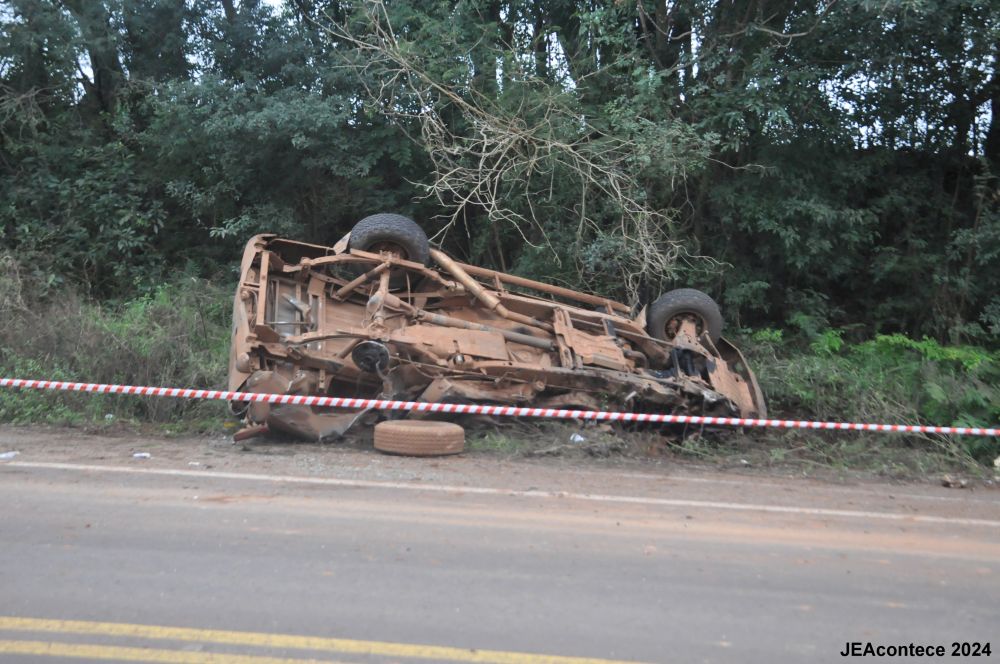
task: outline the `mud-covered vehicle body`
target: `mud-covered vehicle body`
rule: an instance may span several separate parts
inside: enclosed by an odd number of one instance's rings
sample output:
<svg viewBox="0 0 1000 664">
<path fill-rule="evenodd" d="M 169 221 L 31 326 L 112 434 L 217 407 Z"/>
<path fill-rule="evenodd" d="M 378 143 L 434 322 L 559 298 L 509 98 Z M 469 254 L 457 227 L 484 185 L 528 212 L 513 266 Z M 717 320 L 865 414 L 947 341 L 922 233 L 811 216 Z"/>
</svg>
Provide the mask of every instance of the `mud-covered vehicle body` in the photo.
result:
<svg viewBox="0 0 1000 664">
<path fill-rule="evenodd" d="M 750 417 L 765 416 L 765 407 L 756 380 L 739 351 L 721 336 L 722 318 L 709 296 L 687 288 L 669 292 L 632 317 L 629 306 L 608 299 L 457 262 L 441 251 L 430 247 L 424 232 L 412 221 L 399 215 L 378 213 L 361 221 L 332 248 L 259 234 L 246 244 L 235 301 L 229 389 L 251 392 L 362 397 L 434 402 L 482 403 Z M 352 424 L 358 414 L 337 409 L 255 403 L 232 403 L 251 431 L 276 430 L 312 439 L 336 438 Z"/>
</svg>

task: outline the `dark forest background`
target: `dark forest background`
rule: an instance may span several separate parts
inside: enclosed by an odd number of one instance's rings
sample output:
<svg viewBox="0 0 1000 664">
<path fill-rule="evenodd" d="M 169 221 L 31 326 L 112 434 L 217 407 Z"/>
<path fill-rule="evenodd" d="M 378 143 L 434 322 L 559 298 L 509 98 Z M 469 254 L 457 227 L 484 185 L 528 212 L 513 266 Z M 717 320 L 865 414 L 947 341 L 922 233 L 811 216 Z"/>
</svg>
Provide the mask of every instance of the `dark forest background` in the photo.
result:
<svg viewBox="0 0 1000 664">
<path fill-rule="evenodd" d="M 651 292 L 674 282 L 699 284 L 721 300 L 732 321 L 783 326 L 798 315 L 876 331 L 899 331 L 953 341 L 995 339 L 1000 329 L 1000 66 L 1000 4 L 979 0 L 907 1 L 695 0 L 620 2 L 565 0 L 352 3 L 291 0 L 276 6 L 255 0 L 6 0 L 0 4 L 0 227 L 3 246 L 54 286 L 66 280 L 99 297 L 119 297 L 180 269 L 211 277 L 234 265 L 241 243 L 253 232 L 274 231 L 318 242 L 332 242 L 366 214 L 389 209 L 411 214 L 432 232 L 456 219 L 443 243 L 469 261 L 613 292 L 624 299 L 622 273 Z M 582 157 L 618 177 L 593 175 L 589 187 L 567 162 Z M 477 139 L 479 111 L 500 123 L 484 145 Z M 475 190 L 502 169 L 492 200 Z M 605 191 L 608 180 L 626 190 L 623 197 Z M 423 130 L 440 124 L 447 136 Z"/>
<path fill-rule="evenodd" d="M 254 0 L 0 0 L 0 234 L 7 311 L 26 311 L 73 291 L 80 307 L 124 306 L 138 322 L 167 300 L 232 287 L 241 246 L 252 233 L 270 232 L 330 244 L 366 214 L 388 210 L 411 215 L 459 258 L 636 302 L 671 287 L 698 286 L 719 300 L 731 329 L 742 329 L 774 361 L 793 337 L 816 356 L 844 357 L 848 344 L 881 343 L 878 358 L 904 348 L 924 369 L 929 361 L 952 361 L 954 384 L 938 378 L 930 402 L 956 401 L 970 384 L 964 374 L 995 362 L 1000 320 L 1000 5 L 994 0 L 432 0 L 396 1 Z M 982 378 L 973 401 L 924 418 L 990 422 L 1000 411 L 994 380 Z M 790 409 L 819 411 L 815 388 L 772 383 Z M 10 340 L 37 328 L 27 323 L 0 340 L 6 359 L 49 356 Z M 64 362 L 67 375 L 84 372 L 79 359 Z M 836 368 L 816 366 L 816 380 L 828 380 Z M 174 337 L 200 324 L 194 319 L 176 327 Z M 947 356 L 957 344 L 973 354 Z M 839 382 L 827 391 L 861 389 Z M 122 338 L 139 334 L 123 323 Z"/>
</svg>

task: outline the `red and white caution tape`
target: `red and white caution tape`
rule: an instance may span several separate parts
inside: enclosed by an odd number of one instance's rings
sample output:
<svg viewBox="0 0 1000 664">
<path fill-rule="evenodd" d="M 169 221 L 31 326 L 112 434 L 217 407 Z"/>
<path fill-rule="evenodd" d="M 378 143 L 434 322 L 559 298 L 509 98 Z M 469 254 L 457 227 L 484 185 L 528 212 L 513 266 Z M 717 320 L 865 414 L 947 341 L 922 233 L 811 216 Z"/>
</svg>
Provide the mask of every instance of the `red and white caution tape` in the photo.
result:
<svg viewBox="0 0 1000 664">
<path fill-rule="evenodd" d="M 153 387 L 5 378 L 0 378 L 0 387 L 83 392 L 102 394 L 113 394 L 285 404 L 361 409 L 394 410 L 464 414 L 628 422 L 677 423 L 743 427 L 769 427 L 780 428 L 920 433 L 985 436 L 1000 436 L 1000 427 L 985 428 L 786 420 L 619 412 L 463 404 L 437 403 L 321 396 L 287 395 L 180 388 Z"/>
</svg>

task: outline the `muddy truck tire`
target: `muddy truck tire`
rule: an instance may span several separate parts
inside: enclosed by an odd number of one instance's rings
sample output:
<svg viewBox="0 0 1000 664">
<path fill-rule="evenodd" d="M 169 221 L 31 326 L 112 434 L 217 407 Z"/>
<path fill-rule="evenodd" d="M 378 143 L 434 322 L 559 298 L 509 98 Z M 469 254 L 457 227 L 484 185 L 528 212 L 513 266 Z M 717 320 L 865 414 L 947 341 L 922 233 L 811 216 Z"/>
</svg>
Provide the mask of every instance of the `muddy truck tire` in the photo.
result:
<svg viewBox="0 0 1000 664">
<path fill-rule="evenodd" d="M 429 242 L 426 234 L 418 224 L 406 216 L 390 213 L 379 213 L 364 218 L 355 224 L 350 235 L 349 248 L 376 253 L 385 250 L 397 250 L 402 258 L 425 265 L 429 259 Z"/>
<path fill-rule="evenodd" d="M 723 319 L 718 304 L 709 296 L 703 292 L 695 289 L 685 288 L 670 291 L 662 295 L 650 305 L 647 314 L 647 332 L 655 338 L 667 341 L 671 341 L 671 336 L 668 332 L 668 324 L 678 316 L 691 315 L 699 319 L 699 332 L 707 331 L 713 343 L 720 339 L 723 327 Z"/>
<path fill-rule="evenodd" d="M 460 425 L 444 422 L 413 420 L 383 421 L 374 427 L 374 446 L 377 451 L 390 454 L 412 456 L 441 456 L 459 454 L 465 450 L 465 431 Z"/>
<path fill-rule="evenodd" d="M 364 218 L 355 224 L 350 233 L 348 248 L 377 253 L 384 251 L 391 251 L 396 253 L 402 258 L 425 265 L 429 262 L 429 241 L 425 232 L 416 222 L 405 216 L 392 213 L 378 213 Z M 397 290 L 406 287 L 406 275 L 393 271 L 390 281 L 390 289 Z M 364 272 L 364 268 L 357 268 L 354 274 L 359 275 Z"/>
</svg>

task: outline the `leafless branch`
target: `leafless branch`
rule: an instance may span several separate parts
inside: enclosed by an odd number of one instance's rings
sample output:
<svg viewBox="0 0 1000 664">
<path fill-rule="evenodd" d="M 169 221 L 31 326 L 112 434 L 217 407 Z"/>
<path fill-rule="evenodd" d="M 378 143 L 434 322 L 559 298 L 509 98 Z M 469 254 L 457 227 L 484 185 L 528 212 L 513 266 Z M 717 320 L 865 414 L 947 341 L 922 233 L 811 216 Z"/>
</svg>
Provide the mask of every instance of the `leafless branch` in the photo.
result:
<svg viewBox="0 0 1000 664">
<path fill-rule="evenodd" d="M 680 261 L 692 259 L 677 238 L 673 212 L 654 209 L 645 202 L 645 191 L 636 176 L 636 156 L 641 149 L 634 139 L 611 135 L 591 125 L 558 91 L 539 96 L 535 107 L 514 113 L 494 109 L 495 104 L 470 87 L 445 83 L 431 75 L 399 40 L 382 0 L 363 0 L 363 35 L 329 18 L 324 30 L 362 55 L 357 66 L 371 103 L 400 125 L 418 121 L 420 129 L 419 144 L 426 149 L 433 165 L 432 179 L 421 186 L 448 212 L 435 239 L 441 238 L 465 219 L 471 208 L 484 213 L 492 224 L 512 227 L 529 246 L 549 248 L 556 261 L 561 257 L 548 233 L 542 204 L 553 199 L 558 176 L 562 187 L 578 187 L 576 246 L 604 237 L 621 250 L 613 252 L 626 290 L 634 296 L 641 281 L 656 282 L 673 276 Z M 467 127 L 458 132 L 441 116 L 443 108 L 462 115 Z M 578 260 L 577 271 L 585 279 L 583 262 Z M 607 219 L 608 210 L 614 210 L 617 220 Z M 682 180 L 685 175 L 682 168 L 673 175 Z M 568 138 L 566 126 L 577 128 Z M 587 203 L 599 199 L 605 202 L 600 206 Z M 539 181 L 544 181 L 543 193 L 538 193 Z"/>
</svg>

